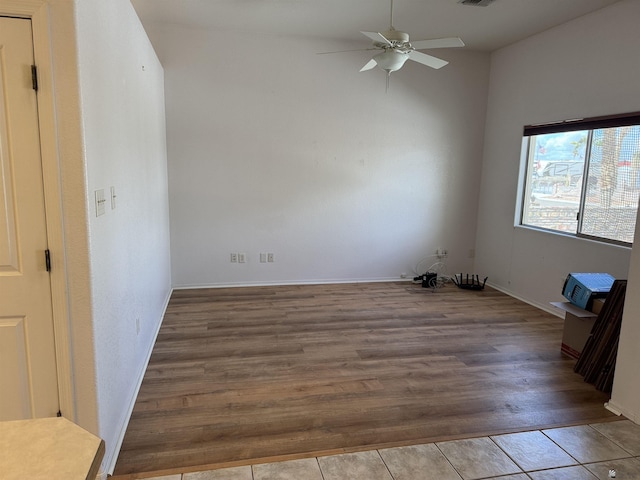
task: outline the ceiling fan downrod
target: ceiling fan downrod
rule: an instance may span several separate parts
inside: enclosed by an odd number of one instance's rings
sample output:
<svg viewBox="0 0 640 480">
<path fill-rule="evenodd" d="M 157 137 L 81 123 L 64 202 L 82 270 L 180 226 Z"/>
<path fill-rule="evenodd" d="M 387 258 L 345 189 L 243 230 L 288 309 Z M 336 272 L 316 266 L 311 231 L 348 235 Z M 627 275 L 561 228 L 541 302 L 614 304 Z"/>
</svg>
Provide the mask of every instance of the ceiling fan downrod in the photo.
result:
<svg viewBox="0 0 640 480">
<path fill-rule="evenodd" d="M 395 30 L 393 24 L 393 0 L 390 0 L 390 30 Z"/>
</svg>

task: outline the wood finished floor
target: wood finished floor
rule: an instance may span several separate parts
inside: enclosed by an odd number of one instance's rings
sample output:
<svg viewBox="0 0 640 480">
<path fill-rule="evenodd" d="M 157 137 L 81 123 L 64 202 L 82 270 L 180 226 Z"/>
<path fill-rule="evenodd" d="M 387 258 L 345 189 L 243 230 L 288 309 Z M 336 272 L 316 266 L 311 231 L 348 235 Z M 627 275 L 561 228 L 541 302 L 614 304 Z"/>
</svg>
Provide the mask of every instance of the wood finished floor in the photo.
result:
<svg viewBox="0 0 640 480">
<path fill-rule="evenodd" d="M 612 420 L 616 418 L 602 407 L 609 396 L 596 390 L 572 370 L 575 361 L 560 354 L 563 320 L 489 288 L 479 292 L 460 290 L 450 285 L 435 292 L 406 282 L 178 290 L 172 296 L 118 458 L 114 475 L 121 480 L 163 474 L 318 455 Z"/>
</svg>

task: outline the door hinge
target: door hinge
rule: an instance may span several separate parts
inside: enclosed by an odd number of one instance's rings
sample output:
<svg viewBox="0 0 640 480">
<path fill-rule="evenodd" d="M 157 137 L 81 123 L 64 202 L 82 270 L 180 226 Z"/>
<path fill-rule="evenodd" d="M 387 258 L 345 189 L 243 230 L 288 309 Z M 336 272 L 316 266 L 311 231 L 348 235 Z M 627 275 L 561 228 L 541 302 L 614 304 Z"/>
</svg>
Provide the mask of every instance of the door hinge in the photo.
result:
<svg viewBox="0 0 640 480">
<path fill-rule="evenodd" d="M 31 66 L 32 82 L 33 90 L 38 91 L 38 82 L 37 67 L 34 65 Z"/>
<path fill-rule="evenodd" d="M 47 272 L 51 272 L 51 263 L 50 250 L 48 249 L 46 250 L 45 251 L 45 260 L 46 270 Z"/>
</svg>

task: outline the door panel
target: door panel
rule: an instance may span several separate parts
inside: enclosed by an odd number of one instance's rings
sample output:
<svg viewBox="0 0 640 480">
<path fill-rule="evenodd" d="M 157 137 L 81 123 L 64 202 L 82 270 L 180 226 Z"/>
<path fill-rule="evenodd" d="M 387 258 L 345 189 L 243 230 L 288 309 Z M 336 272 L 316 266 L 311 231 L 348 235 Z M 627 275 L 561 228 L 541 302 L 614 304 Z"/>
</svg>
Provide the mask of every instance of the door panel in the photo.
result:
<svg viewBox="0 0 640 480">
<path fill-rule="evenodd" d="M 5 318 L 0 321 L 0 348 L 3 364 L 12 367 L 9 369 L 2 367 L 2 374 L 0 378 L 3 394 L 3 408 L 11 418 L 31 418 L 32 405 L 29 382 L 27 355 L 27 348 L 24 325 L 24 318 Z"/>
<path fill-rule="evenodd" d="M 36 96 L 31 80 L 31 66 L 34 62 L 30 20 L 0 17 L 0 346 L 0 420 L 53 416 L 58 412 L 59 406 L 50 282 L 45 263 L 47 240 Z"/>
</svg>

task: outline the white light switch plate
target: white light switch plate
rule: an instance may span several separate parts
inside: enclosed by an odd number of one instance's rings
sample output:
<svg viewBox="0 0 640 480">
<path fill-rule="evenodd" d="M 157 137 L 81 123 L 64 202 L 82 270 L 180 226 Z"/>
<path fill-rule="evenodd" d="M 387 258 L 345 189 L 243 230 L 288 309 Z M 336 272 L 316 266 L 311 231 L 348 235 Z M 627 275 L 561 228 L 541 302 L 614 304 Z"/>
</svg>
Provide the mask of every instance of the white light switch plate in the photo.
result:
<svg viewBox="0 0 640 480">
<path fill-rule="evenodd" d="M 100 216 L 105 214 L 105 201 L 106 203 L 104 189 L 100 189 L 95 191 L 95 199 L 96 217 Z"/>
</svg>

